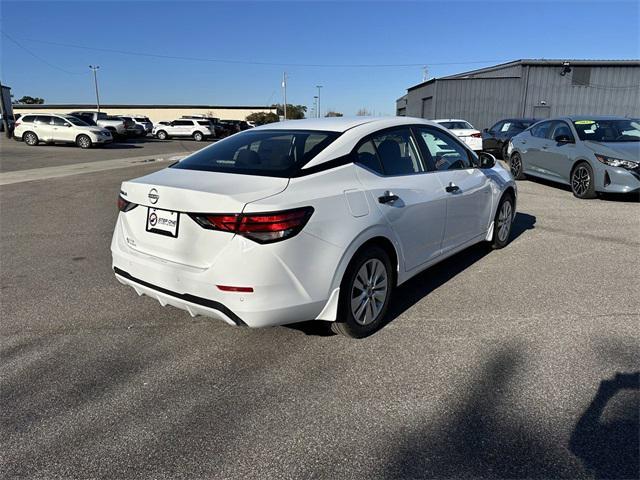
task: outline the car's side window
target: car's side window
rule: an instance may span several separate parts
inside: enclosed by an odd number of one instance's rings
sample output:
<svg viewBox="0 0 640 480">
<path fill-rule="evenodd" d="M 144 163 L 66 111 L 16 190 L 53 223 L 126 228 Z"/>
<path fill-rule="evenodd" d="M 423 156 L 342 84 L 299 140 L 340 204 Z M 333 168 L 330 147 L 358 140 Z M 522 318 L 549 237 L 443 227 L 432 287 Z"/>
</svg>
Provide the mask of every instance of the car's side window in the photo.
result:
<svg viewBox="0 0 640 480">
<path fill-rule="evenodd" d="M 418 151 L 409 128 L 399 128 L 374 134 L 371 139 L 374 145 L 379 158 L 385 175 L 405 175 L 423 172 L 425 169 L 419 156 Z"/>
<path fill-rule="evenodd" d="M 459 142 L 446 133 L 433 128 L 419 128 L 418 130 L 428 152 L 431 157 L 434 167 L 436 171 L 463 169 L 471 168 L 472 164 L 469 153 Z"/>
<path fill-rule="evenodd" d="M 36 118 L 35 123 L 38 124 L 42 125 L 43 124 L 50 124 L 51 120 L 51 117 L 47 115 L 37 115 Z"/>
<path fill-rule="evenodd" d="M 355 162 L 369 169 L 382 175 L 385 174 L 383 170 L 374 145 L 371 140 L 368 140 L 364 143 L 357 149 Z"/>
<path fill-rule="evenodd" d="M 22 117 L 22 122 L 25 123 L 32 123 L 34 122 L 36 117 L 34 116 L 26 116 Z"/>
<path fill-rule="evenodd" d="M 531 129 L 531 132 L 532 136 L 540 138 L 548 138 L 549 130 L 551 126 L 551 122 L 547 121 L 539 124 L 535 126 Z"/>
<path fill-rule="evenodd" d="M 569 127 L 566 122 L 562 121 L 558 121 L 554 123 L 553 130 L 551 134 L 550 138 L 554 139 L 559 136 L 563 136 L 568 137 L 570 141 L 574 141 L 573 135 Z"/>
<path fill-rule="evenodd" d="M 497 123 L 489 129 L 489 132 L 494 134 L 499 132 L 504 122 L 499 122 Z"/>
<path fill-rule="evenodd" d="M 63 119 L 59 117 L 53 117 L 53 121 L 52 122 L 54 126 L 65 126 L 69 123 Z"/>
</svg>

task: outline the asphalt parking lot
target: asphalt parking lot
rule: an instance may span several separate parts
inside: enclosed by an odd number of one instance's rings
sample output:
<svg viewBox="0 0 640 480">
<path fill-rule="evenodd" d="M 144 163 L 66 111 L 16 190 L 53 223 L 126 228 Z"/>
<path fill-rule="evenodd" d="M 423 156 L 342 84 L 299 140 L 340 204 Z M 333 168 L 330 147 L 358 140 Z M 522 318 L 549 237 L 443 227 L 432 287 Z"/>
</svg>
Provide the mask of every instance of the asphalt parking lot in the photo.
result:
<svg viewBox="0 0 640 480">
<path fill-rule="evenodd" d="M 640 204 L 624 197 L 581 201 L 562 188 L 531 181 L 519 182 L 520 196 L 512 243 L 500 251 L 475 246 L 414 278 L 397 290 L 389 325 L 364 341 L 331 336 L 325 323 L 311 323 L 257 330 L 235 328 L 158 304 L 117 283 L 111 271 L 109 246 L 116 215 L 116 195 L 120 181 L 159 169 L 153 164 L 0 186 L 0 470 L 5 478 L 435 478 L 616 478 L 637 476 L 639 392 L 632 374 L 640 369 Z M 2 171 L 40 167 L 46 162 L 21 143 L 9 146 L 2 139 Z M 83 161 L 88 152 L 73 147 L 39 147 L 34 150 L 51 152 L 49 162 Z M 203 146 L 184 140 L 184 149 Z M 94 152 L 110 156 L 111 148 Z"/>
<path fill-rule="evenodd" d="M 35 147 L 30 147 L 22 142 L 7 139 L 3 133 L 0 137 L 0 152 L 2 156 L 0 163 L 0 172 L 8 172 L 39 168 L 53 167 L 81 163 L 85 163 L 125 158 L 150 158 L 189 153 L 197 150 L 211 143 L 210 141 L 196 142 L 190 139 L 181 139 L 159 140 L 149 135 L 144 138 L 126 138 L 111 144 L 84 150 L 72 144 L 66 144 L 47 145 L 42 143 Z"/>
</svg>

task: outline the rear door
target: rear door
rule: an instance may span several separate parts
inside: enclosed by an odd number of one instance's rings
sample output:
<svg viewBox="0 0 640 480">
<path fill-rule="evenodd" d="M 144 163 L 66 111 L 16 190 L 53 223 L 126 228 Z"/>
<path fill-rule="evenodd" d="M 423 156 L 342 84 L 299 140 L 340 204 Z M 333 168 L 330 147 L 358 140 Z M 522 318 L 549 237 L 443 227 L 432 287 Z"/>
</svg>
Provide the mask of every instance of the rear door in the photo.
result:
<svg viewBox="0 0 640 480">
<path fill-rule="evenodd" d="M 543 166 L 545 162 L 543 157 L 545 156 L 550 145 L 549 136 L 552 123 L 551 121 L 543 121 L 531 128 L 531 137 L 527 140 L 526 151 L 523 155 L 523 166 L 526 171 L 531 171 L 534 173 L 540 173 L 545 174 L 545 170 Z"/>
<path fill-rule="evenodd" d="M 40 140 L 47 142 L 53 141 L 53 129 L 51 123 L 52 116 L 48 115 L 37 115 L 33 125 L 33 128 L 37 135 Z"/>
<path fill-rule="evenodd" d="M 504 122 L 498 122 L 485 132 L 483 134 L 483 150 L 494 151 L 498 149 L 498 141 L 497 137 Z"/>
<path fill-rule="evenodd" d="M 490 223 L 492 208 L 492 190 L 489 178 L 481 169 L 475 168 L 472 164 L 473 153 L 463 146 L 457 138 L 438 128 L 427 126 L 416 128 L 418 136 L 435 176 L 440 180 L 441 190 L 446 196 L 446 222 L 442 247 L 443 253 L 485 234 Z"/>
<path fill-rule="evenodd" d="M 367 190 L 372 202 L 380 209 L 394 232 L 401 247 L 405 270 L 409 271 L 439 255 L 444 231 L 446 208 L 446 199 L 441 185 L 435 175 L 428 173 L 419 152 L 415 138 L 409 126 L 384 130 L 365 138 L 357 148 L 355 162 L 360 168 L 356 170 L 359 179 Z"/>
</svg>

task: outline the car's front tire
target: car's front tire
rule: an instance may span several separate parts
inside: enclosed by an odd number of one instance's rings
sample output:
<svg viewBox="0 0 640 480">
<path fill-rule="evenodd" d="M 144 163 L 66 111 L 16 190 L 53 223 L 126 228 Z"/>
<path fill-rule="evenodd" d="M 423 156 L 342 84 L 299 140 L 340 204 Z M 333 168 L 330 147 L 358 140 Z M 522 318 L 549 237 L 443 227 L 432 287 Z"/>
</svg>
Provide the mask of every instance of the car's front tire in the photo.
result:
<svg viewBox="0 0 640 480">
<path fill-rule="evenodd" d="M 527 178 L 523 171 L 524 170 L 522 160 L 521 154 L 518 152 L 513 152 L 509 158 L 508 163 L 512 176 L 517 180 L 523 180 Z"/>
<path fill-rule="evenodd" d="M 79 135 L 76 139 L 76 145 L 81 148 L 83 149 L 87 149 L 91 148 L 92 144 L 92 142 L 89 136 L 82 134 L 83 135 Z"/>
<path fill-rule="evenodd" d="M 587 162 L 581 162 L 576 164 L 571 173 L 571 188 L 574 196 L 581 199 L 591 199 L 596 198 L 595 183 L 593 169 Z"/>
<path fill-rule="evenodd" d="M 161 130 L 156 133 L 156 137 L 161 140 L 165 140 L 168 139 L 168 134 L 163 130 Z"/>
<path fill-rule="evenodd" d="M 494 219 L 493 236 L 491 242 L 491 247 L 494 249 L 500 249 L 505 247 L 508 243 L 510 238 L 513 221 L 515 217 L 515 205 L 513 195 L 507 192 L 502 197 L 498 206 Z"/>
<path fill-rule="evenodd" d="M 28 145 L 31 146 L 37 146 L 39 142 L 38 136 L 33 132 L 25 132 L 22 137 L 24 142 Z"/>
<path fill-rule="evenodd" d="M 345 273 L 341 284 L 338 311 L 338 319 L 332 326 L 333 331 L 352 338 L 363 338 L 375 332 L 382 326 L 389 304 L 395 281 L 391 259 L 384 249 L 376 245 L 371 245 L 358 252 L 351 261 Z"/>
</svg>

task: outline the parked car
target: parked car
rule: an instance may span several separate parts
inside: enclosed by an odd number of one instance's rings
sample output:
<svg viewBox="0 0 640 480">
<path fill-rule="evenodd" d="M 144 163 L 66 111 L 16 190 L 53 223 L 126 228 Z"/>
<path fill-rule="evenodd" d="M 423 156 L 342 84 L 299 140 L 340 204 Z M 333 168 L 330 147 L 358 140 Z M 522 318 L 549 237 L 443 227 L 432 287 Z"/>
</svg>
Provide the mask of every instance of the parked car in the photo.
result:
<svg viewBox="0 0 640 480">
<path fill-rule="evenodd" d="M 130 137 L 144 137 L 147 133 L 145 128 L 142 124 L 135 122 L 134 117 L 128 116 L 123 116 L 119 115 L 116 117 L 123 120 L 125 124 L 126 135 Z"/>
<path fill-rule="evenodd" d="M 523 179 L 530 175 L 565 184 L 570 186 L 574 195 L 579 198 L 594 198 L 598 192 L 612 192 L 617 193 L 640 192 L 640 120 L 618 117 L 596 116 L 573 116 L 546 120 L 537 123 L 511 140 L 510 151 L 510 169 L 515 179 Z"/>
<path fill-rule="evenodd" d="M 125 122 L 117 117 L 112 117 L 103 112 L 91 111 L 75 111 L 68 114 L 69 115 L 79 118 L 89 125 L 101 127 L 110 131 L 113 139 L 115 140 L 118 136 L 126 136 Z"/>
<path fill-rule="evenodd" d="M 153 124 L 151 120 L 147 117 L 145 116 L 136 116 L 132 117 L 135 123 L 141 125 L 145 130 L 146 134 L 152 133 L 153 128 Z"/>
<path fill-rule="evenodd" d="M 153 134 L 159 139 L 164 140 L 173 137 L 190 137 L 197 141 L 201 141 L 208 138 L 214 138 L 215 136 L 214 130 L 208 120 L 183 119 L 179 119 L 170 122 L 168 125 L 162 124 L 156 125 L 153 130 Z"/>
<path fill-rule="evenodd" d="M 104 145 L 113 141 L 110 131 L 99 127 L 89 125 L 83 121 L 73 116 L 61 114 L 42 114 L 26 114 L 17 121 L 14 133 L 15 140 L 23 140 L 27 145 L 36 146 L 41 142 L 50 143 L 73 143 L 82 148 L 89 148 L 94 145 Z"/>
<path fill-rule="evenodd" d="M 406 117 L 378 119 L 359 117 L 287 121 L 258 127 L 221 140 L 160 171 L 122 183 L 118 203 L 120 211 L 112 240 L 112 264 L 117 279 L 139 292 L 196 315 L 215 317 L 230 324 L 260 327 L 314 319 L 334 321 L 334 329 L 348 336 L 362 337 L 381 327 L 394 288 L 428 267 L 476 243 L 485 241 L 500 249 L 508 243 L 516 205 L 516 185 L 509 171 L 487 153 L 476 154 L 446 129 L 430 121 Z"/>
<path fill-rule="evenodd" d="M 237 129 L 228 125 L 223 125 L 219 118 L 199 115 L 193 115 L 189 116 L 183 116 L 180 118 L 186 118 L 200 120 L 209 120 L 213 126 L 215 135 L 215 138 L 224 138 L 230 135 L 230 134 L 237 133 Z"/>
<path fill-rule="evenodd" d="M 459 137 L 474 151 L 481 151 L 483 148 L 483 144 L 481 132 L 473 127 L 469 122 L 459 119 L 438 119 L 433 121 L 450 130 Z"/>
<path fill-rule="evenodd" d="M 522 132 L 538 120 L 531 118 L 513 118 L 501 120 L 488 129 L 485 128 L 482 132 L 482 149 L 483 151 L 499 155 L 503 160 L 507 161 L 507 151 L 508 141 L 514 136 Z"/>
</svg>

